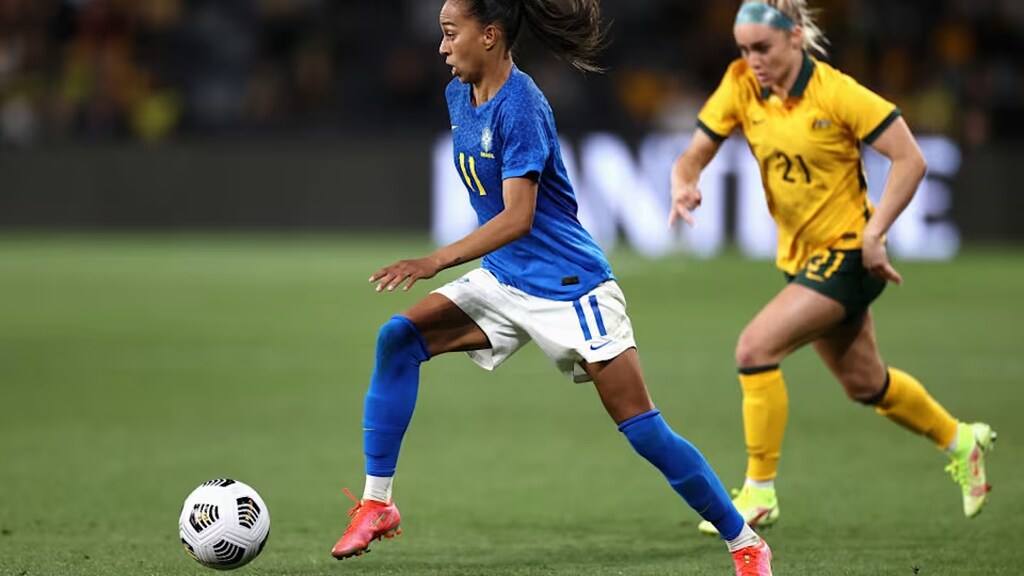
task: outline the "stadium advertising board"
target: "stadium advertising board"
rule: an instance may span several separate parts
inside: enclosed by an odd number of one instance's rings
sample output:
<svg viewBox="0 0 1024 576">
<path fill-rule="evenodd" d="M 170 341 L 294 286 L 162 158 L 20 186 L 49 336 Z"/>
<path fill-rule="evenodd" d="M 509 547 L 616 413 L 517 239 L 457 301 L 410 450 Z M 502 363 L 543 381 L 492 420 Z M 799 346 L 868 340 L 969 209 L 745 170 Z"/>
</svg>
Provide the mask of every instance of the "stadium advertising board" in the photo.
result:
<svg viewBox="0 0 1024 576">
<path fill-rule="evenodd" d="M 695 215 L 698 225 L 668 228 L 669 169 L 676 156 L 688 144 L 689 136 L 654 134 L 642 139 L 634 150 L 623 138 L 607 133 L 594 133 L 561 145 L 566 166 L 577 193 L 580 220 L 602 246 L 611 250 L 622 242 L 646 257 L 659 257 L 674 253 L 687 253 L 702 257 L 713 257 L 733 242 L 743 254 L 753 258 L 773 258 L 776 244 L 776 230 L 765 203 L 757 162 L 741 138 L 729 138 L 703 174 L 700 185 L 705 201 Z M 930 169 L 915 197 L 889 233 L 889 249 L 896 257 L 906 259 L 950 259 L 960 248 L 960 233 L 950 217 L 952 206 L 951 182 L 960 167 L 961 155 L 955 144 L 945 137 L 921 137 L 918 141 Z M 438 244 L 447 244 L 460 238 L 477 226 L 477 219 L 465 197 L 466 189 L 453 163 L 450 134 L 435 141 L 432 164 L 432 239 Z M 865 147 L 864 160 L 870 198 L 877 203 L 884 186 L 889 160 Z"/>
</svg>

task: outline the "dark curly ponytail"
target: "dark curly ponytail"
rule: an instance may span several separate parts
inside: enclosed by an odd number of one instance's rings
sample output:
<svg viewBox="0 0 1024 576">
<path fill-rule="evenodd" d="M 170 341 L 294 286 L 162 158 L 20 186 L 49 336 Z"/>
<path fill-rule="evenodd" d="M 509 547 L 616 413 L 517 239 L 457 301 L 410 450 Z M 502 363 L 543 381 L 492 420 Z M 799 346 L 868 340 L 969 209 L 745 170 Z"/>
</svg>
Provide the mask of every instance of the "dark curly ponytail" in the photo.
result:
<svg viewBox="0 0 1024 576">
<path fill-rule="evenodd" d="M 604 71 L 594 61 L 605 45 L 607 30 L 600 18 L 599 0 L 460 0 L 469 15 L 484 24 L 496 23 L 503 29 L 509 48 L 514 47 L 524 20 L 534 34 L 552 53 L 583 71 L 599 72 Z"/>
</svg>

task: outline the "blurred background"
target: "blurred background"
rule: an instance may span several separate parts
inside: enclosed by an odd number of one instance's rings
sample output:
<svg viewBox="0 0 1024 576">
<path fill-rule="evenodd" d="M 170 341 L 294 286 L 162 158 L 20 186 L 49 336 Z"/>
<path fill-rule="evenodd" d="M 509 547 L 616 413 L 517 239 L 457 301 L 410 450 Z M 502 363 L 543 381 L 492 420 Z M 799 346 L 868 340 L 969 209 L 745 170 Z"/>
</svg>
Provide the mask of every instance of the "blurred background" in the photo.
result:
<svg viewBox="0 0 1024 576">
<path fill-rule="evenodd" d="M 257 228 L 426 232 L 430 226 L 430 175 L 440 169 L 429 151 L 448 126 L 442 92 L 450 74 L 437 53 L 439 2 L 355 0 L 0 0 L 0 226 L 57 228 Z M 1011 169 L 1024 150 L 1024 2 L 1013 0 L 822 0 L 820 22 L 831 42 L 830 61 L 899 105 L 917 134 L 939 136 L 955 145 L 959 156 L 943 177 L 952 185 L 940 217 L 952 219 L 967 240 L 1004 241 L 1024 237 L 1013 215 L 1024 209 Z M 563 135 L 571 141 L 595 133 L 610 133 L 633 147 L 651 134 L 689 134 L 698 109 L 736 53 L 730 32 L 736 2 L 686 2 L 675 0 L 604 0 L 604 15 L 614 23 L 603 75 L 583 75 L 551 57 L 527 37 L 516 54 L 519 66 L 534 76 L 550 100 Z M 407 209 L 395 210 L 396 197 Z"/>
<path fill-rule="evenodd" d="M 274 514 L 273 539 L 247 573 L 256 576 L 340 574 L 328 551 L 345 524 L 345 485 L 357 493 L 364 474 L 359 422 L 379 324 L 469 268 L 453 268 L 404 292 L 376 294 L 366 279 L 375 269 L 467 232 L 476 222 L 454 165 L 443 93 L 450 74 L 437 52 L 439 0 L 0 0 L 0 575 L 208 574 L 182 552 L 175 526 L 182 500 L 200 481 L 232 477 L 256 486 Z M 805 349 L 784 362 L 792 406 L 780 487 L 787 492 L 784 521 L 769 536 L 787 575 L 876 574 L 1020 575 L 1020 554 L 1004 544 L 1024 516 L 1024 432 L 1024 345 L 1019 334 L 1024 312 L 1024 199 L 1018 177 L 1024 145 L 1024 0 L 819 0 L 833 63 L 898 104 L 919 137 L 930 172 L 889 236 L 890 253 L 907 282 L 872 305 L 886 362 L 913 372 L 957 418 L 990 422 L 1002 438 L 987 471 L 996 488 L 985 514 L 965 529 L 958 489 L 941 470 L 946 458 L 925 443 L 847 399 L 813 352 Z M 692 133 L 698 109 L 736 53 L 730 28 L 739 0 L 602 0 L 605 16 L 614 22 L 603 74 L 582 75 L 524 38 L 515 59 L 540 84 L 554 108 L 583 222 L 606 248 L 628 300 L 650 390 L 672 425 L 702 449 L 729 488 L 743 482 L 743 434 L 734 356 L 737 334 L 784 281 L 769 261 L 776 245 L 755 163 L 741 138 L 730 138 L 700 181 L 706 197 L 695 228 L 667 229 L 668 166 Z M 343 568 L 348 575 L 726 574 L 722 543 L 696 535 L 697 517 L 630 451 L 588 386 L 569 385 L 535 346 L 527 347 L 493 373 L 484 373 L 459 353 L 430 360 L 402 456 L 398 491 L 408 535 Z M 869 192 L 877 197 L 885 180 L 885 159 L 865 153 Z"/>
</svg>

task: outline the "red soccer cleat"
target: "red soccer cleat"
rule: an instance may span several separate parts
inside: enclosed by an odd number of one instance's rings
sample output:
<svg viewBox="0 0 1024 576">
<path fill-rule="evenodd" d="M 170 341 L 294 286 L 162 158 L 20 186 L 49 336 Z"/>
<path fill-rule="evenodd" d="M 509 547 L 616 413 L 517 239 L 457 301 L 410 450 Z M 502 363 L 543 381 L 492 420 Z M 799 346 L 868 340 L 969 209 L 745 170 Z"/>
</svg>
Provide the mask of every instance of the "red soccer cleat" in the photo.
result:
<svg viewBox="0 0 1024 576">
<path fill-rule="evenodd" d="M 385 504 L 374 500 L 358 500 L 345 488 L 345 493 L 357 504 L 347 513 L 351 520 L 345 532 L 332 550 L 332 555 L 339 560 L 360 555 L 369 551 L 369 546 L 372 541 L 384 538 L 389 539 L 401 534 L 400 524 L 401 516 L 393 501 Z"/>
<path fill-rule="evenodd" d="M 749 546 L 732 553 L 737 576 L 772 576 L 771 564 L 772 554 L 770 549 L 765 541 L 761 540 L 759 544 L 755 546 Z"/>
</svg>

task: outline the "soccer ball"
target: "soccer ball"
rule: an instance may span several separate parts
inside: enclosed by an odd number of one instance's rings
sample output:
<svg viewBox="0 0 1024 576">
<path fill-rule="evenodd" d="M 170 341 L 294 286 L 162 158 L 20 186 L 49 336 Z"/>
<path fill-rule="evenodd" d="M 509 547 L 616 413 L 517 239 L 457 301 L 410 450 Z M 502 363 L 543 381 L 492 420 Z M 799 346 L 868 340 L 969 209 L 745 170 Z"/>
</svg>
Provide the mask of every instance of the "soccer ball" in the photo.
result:
<svg viewBox="0 0 1024 576">
<path fill-rule="evenodd" d="M 269 510 L 257 492 L 247 484 L 231 479 L 214 479 L 203 483 L 190 493 L 183 504 L 179 520 L 179 532 L 185 551 L 194 559 L 205 566 L 220 570 L 229 570 L 243 566 L 255 558 L 263 549 L 269 536 L 270 522 Z"/>
</svg>

